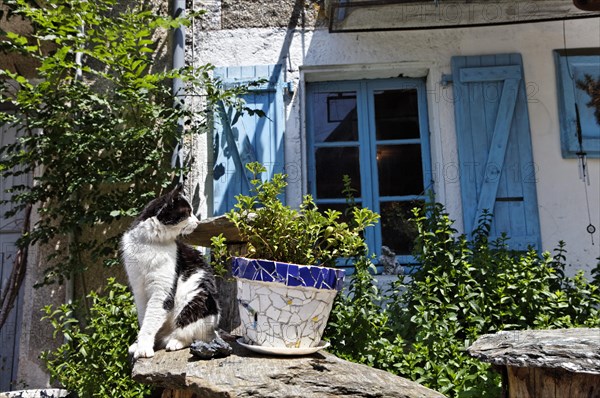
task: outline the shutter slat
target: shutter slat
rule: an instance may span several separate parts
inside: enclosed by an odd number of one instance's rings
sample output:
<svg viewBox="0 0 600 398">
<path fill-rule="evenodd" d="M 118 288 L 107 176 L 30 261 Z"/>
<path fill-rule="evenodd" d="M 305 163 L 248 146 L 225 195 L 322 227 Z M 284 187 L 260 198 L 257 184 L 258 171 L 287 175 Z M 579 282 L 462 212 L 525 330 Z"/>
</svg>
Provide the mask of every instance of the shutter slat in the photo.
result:
<svg viewBox="0 0 600 398">
<path fill-rule="evenodd" d="M 485 209 L 493 212 L 506 152 L 512 120 L 516 103 L 517 92 L 519 80 L 510 78 L 506 80 L 503 88 L 491 143 L 488 157 L 485 168 L 485 175 L 483 179 L 476 213 L 476 217 L 482 215 Z M 474 219 L 473 224 L 476 225 L 478 219 Z"/>
<path fill-rule="evenodd" d="M 520 80 L 521 76 L 521 66 L 506 66 L 504 67 L 499 67 L 491 69 L 489 67 L 471 68 L 460 69 L 460 80 L 462 83 L 477 82 L 496 81 L 508 79 L 516 79 Z"/>
</svg>

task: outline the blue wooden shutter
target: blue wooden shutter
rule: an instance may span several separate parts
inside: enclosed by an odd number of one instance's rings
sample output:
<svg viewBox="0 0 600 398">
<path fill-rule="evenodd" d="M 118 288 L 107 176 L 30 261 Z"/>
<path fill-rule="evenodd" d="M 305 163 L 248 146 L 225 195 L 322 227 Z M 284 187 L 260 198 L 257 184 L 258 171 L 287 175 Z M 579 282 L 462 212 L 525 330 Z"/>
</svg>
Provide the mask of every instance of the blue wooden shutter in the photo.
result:
<svg viewBox="0 0 600 398">
<path fill-rule="evenodd" d="M 267 65 L 263 66 L 235 67 L 215 68 L 215 76 L 220 77 L 225 86 L 244 84 L 266 78 L 267 82 L 251 89 L 243 98 L 248 108 L 264 111 L 266 117 L 245 113 L 241 114 L 220 104 L 219 109 L 215 116 L 213 184 L 213 215 L 220 215 L 233 208 L 236 195 L 249 193 L 249 177 L 244 165 L 256 160 L 267 168 L 267 174 L 263 178 L 271 178 L 274 174 L 284 172 L 284 149 L 283 145 L 284 123 L 283 88 L 281 77 L 281 65 Z"/>
<path fill-rule="evenodd" d="M 458 152 L 461 171 L 460 177 L 465 231 L 470 234 L 476 227 L 485 209 L 493 214 L 490 237 L 495 238 L 505 232 L 510 238 L 508 244 L 512 249 L 523 250 L 530 246 L 540 248 L 540 233 L 536 192 L 536 169 L 532 157 L 527 101 L 520 54 L 503 54 L 479 56 L 461 56 L 452 58 Z"/>
<path fill-rule="evenodd" d="M 554 53 L 556 66 L 558 102 L 561 138 L 561 147 L 563 158 L 575 158 L 580 151 L 584 151 L 589 158 L 600 158 L 600 125 L 595 115 L 595 108 L 589 106 L 591 99 L 588 93 L 577 86 L 577 82 L 583 82 L 587 76 L 596 81 L 600 79 L 600 50 L 571 50 L 567 51 L 557 49 Z M 578 138 L 576 104 L 581 128 L 581 136 Z"/>
</svg>

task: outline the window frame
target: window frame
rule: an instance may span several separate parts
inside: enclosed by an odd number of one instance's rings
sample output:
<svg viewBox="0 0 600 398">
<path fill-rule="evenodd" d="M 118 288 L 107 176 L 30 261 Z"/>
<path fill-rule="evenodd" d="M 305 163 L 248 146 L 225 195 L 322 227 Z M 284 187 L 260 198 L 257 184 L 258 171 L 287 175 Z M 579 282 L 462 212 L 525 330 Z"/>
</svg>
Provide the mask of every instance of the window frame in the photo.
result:
<svg viewBox="0 0 600 398">
<path fill-rule="evenodd" d="M 581 149 L 591 158 L 600 158 L 600 126 L 598 126 L 598 137 L 583 137 L 582 142 L 582 148 L 580 148 L 576 132 L 576 114 L 575 110 L 576 94 L 576 90 L 581 90 L 575 87 L 576 82 L 572 81 L 571 77 L 573 65 L 591 63 L 597 65 L 600 73 L 600 49 L 575 49 L 571 50 L 554 50 L 554 56 L 556 72 L 557 92 L 558 110 L 560 125 L 561 154 L 563 158 L 576 158 Z"/>
<path fill-rule="evenodd" d="M 379 179 L 377 175 L 377 161 L 376 157 L 377 145 L 386 144 L 398 145 L 419 144 L 421 151 L 421 162 L 424 190 L 420 195 L 387 196 L 382 201 L 405 201 L 420 200 L 425 201 L 429 199 L 428 191 L 433 192 L 433 179 L 431 166 L 430 139 L 425 79 L 413 78 L 393 78 L 389 79 L 380 79 L 307 82 L 306 87 L 306 129 L 308 174 L 307 181 L 308 191 L 313 197 L 316 203 L 345 203 L 345 199 L 318 198 L 316 188 L 316 161 L 315 156 L 317 148 L 330 147 L 359 146 L 359 166 L 361 182 L 361 192 L 357 195 L 356 202 L 380 214 Z M 358 130 L 358 141 L 343 141 L 332 143 L 315 143 L 313 131 L 313 109 L 310 105 L 313 94 L 326 91 L 356 92 L 356 102 Z M 384 140 L 377 140 L 375 132 L 375 92 L 385 90 L 398 90 L 401 89 L 415 89 L 417 93 L 419 132 L 419 138 Z M 379 223 L 375 228 L 369 228 L 364 235 L 371 253 L 377 256 L 381 255 L 382 235 L 381 227 Z M 401 254 L 395 257 L 400 264 L 415 265 L 417 261 L 413 255 Z"/>
</svg>

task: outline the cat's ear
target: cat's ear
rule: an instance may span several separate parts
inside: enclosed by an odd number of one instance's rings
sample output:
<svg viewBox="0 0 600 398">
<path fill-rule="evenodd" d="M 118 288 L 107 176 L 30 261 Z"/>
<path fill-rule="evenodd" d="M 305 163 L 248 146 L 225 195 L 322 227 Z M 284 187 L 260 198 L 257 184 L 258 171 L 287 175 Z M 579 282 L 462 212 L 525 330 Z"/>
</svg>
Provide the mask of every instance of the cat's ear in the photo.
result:
<svg viewBox="0 0 600 398">
<path fill-rule="evenodd" d="M 184 186 L 182 182 L 179 182 L 171 192 L 171 197 L 173 198 L 184 195 L 183 194 L 184 188 Z"/>
</svg>

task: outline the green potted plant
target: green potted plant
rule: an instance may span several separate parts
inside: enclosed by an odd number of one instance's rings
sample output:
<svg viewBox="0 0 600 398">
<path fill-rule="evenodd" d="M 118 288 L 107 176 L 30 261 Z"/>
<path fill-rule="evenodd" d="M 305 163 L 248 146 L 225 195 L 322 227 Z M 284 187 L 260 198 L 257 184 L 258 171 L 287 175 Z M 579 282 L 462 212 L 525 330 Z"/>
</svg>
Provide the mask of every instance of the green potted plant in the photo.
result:
<svg viewBox="0 0 600 398">
<path fill-rule="evenodd" d="M 280 199 L 287 184 L 285 175 L 277 174 L 270 180 L 262 181 L 260 175 L 267 170 L 260 164 L 255 162 L 246 166 L 253 176 L 250 195 L 238 195 L 236 205 L 226 216 L 237 228 L 243 241 L 248 243 L 245 257 L 232 257 L 232 274 L 237 279 L 239 307 L 243 342 L 258 351 L 264 350 L 279 353 L 298 353 L 315 351 L 322 347 L 321 339 L 335 296 L 343 287 L 344 270 L 335 267 L 338 261 L 363 255 L 368 251 L 362 235 L 365 228 L 375 224 L 380 216 L 368 209 L 351 206 L 346 222 L 342 213 L 331 209 L 320 211 L 310 195 L 306 195 L 298 209 L 285 205 Z M 213 240 L 213 250 L 219 258 L 225 253 L 224 239 L 218 237 Z"/>
</svg>

